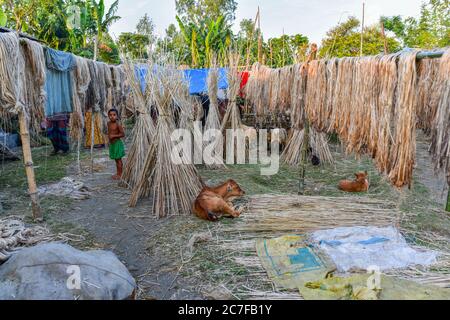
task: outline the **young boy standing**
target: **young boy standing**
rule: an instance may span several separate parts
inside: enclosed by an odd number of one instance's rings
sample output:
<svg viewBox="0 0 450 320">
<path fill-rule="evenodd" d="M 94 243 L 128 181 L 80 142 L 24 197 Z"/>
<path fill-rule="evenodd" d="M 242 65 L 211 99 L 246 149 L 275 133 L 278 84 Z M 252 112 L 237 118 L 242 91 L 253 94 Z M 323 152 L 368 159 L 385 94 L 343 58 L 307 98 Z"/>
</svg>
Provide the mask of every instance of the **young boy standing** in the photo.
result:
<svg viewBox="0 0 450 320">
<path fill-rule="evenodd" d="M 113 176 L 113 180 L 120 180 L 123 172 L 123 164 L 122 159 L 125 155 L 125 147 L 123 142 L 121 139 L 125 137 L 124 128 L 118 123 L 118 111 L 115 109 L 111 109 L 108 113 L 109 120 L 108 125 L 109 150 L 110 158 L 116 162 L 117 174 Z"/>
</svg>

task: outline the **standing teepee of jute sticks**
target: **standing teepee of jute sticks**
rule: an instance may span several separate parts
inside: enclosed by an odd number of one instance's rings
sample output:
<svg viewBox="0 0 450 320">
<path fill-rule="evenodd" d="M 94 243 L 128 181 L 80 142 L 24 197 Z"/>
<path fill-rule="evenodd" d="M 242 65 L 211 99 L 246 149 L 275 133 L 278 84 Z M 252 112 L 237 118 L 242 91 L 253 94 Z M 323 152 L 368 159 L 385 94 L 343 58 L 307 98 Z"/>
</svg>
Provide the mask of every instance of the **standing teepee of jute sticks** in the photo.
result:
<svg viewBox="0 0 450 320">
<path fill-rule="evenodd" d="M 215 64 L 213 64 L 209 71 L 207 80 L 208 88 L 208 93 L 210 104 L 208 114 L 205 125 L 204 132 L 207 133 L 211 130 L 221 131 L 221 125 L 219 112 L 218 97 L 218 92 L 219 70 L 217 69 Z M 205 145 L 214 144 L 213 151 L 214 164 L 207 164 L 208 169 L 216 169 L 225 168 L 223 161 L 223 142 L 222 135 L 219 137 L 214 136 L 209 139 L 205 143 Z"/>
<path fill-rule="evenodd" d="M 131 207 L 135 206 L 140 198 L 150 196 L 152 200 L 152 211 L 157 217 L 161 218 L 173 215 L 187 214 L 191 213 L 191 205 L 201 188 L 201 180 L 193 164 L 176 164 L 172 158 L 173 144 L 170 136 L 175 128 L 172 110 L 173 102 L 177 100 L 174 96 L 178 89 L 175 85 L 180 85 L 175 79 L 179 76 L 179 71 L 169 66 L 159 66 L 153 72 L 149 72 L 148 83 L 148 90 L 152 94 L 154 103 L 158 112 L 158 119 L 156 129 L 156 134 L 147 152 L 145 163 L 138 183 L 133 189 L 129 203 Z"/>
<path fill-rule="evenodd" d="M 134 97 L 135 107 L 136 123 L 132 132 L 132 143 L 131 143 L 121 182 L 124 187 L 133 188 L 137 185 L 138 182 L 145 163 L 146 156 L 155 135 L 155 126 L 151 114 L 152 97 L 149 93 L 149 89 L 142 92 L 140 81 L 136 76 L 135 67 L 130 61 L 124 59 L 124 71 L 131 88 Z"/>
<path fill-rule="evenodd" d="M 242 124 L 239 108 L 237 104 L 237 99 L 240 89 L 241 79 L 238 72 L 239 55 L 230 52 L 229 58 L 228 81 L 228 88 L 227 97 L 229 101 L 228 103 L 227 110 L 222 122 L 222 132 L 227 129 L 231 129 L 236 130 L 241 128 Z"/>
</svg>

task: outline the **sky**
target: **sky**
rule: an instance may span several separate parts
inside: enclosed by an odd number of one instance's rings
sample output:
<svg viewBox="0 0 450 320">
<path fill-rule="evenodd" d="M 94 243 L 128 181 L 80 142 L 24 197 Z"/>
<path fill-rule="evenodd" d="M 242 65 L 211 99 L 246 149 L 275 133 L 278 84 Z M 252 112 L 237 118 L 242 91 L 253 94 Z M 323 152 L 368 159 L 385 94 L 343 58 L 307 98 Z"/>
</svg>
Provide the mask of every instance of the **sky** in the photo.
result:
<svg viewBox="0 0 450 320">
<path fill-rule="evenodd" d="M 319 43 L 329 29 L 334 26 L 340 21 L 344 21 L 348 16 L 353 15 L 361 19 L 362 13 L 362 3 L 365 2 L 366 25 L 377 23 L 380 16 L 400 15 L 406 17 L 412 16 L 417 17 L 420 12 L 420 5 L 424 0 L 315 0 L 238 0 L 234 31 L 239 31 L 239 23 L 242 19 L 249 18 L 254 19 L 259 5 L 261 12 L 261 28 L 266 39 L 280 36 L 284 33 L 290 35 L 300 33 L 306 35 L 313 42 Z M 111 27 L 113 37 L 117 37 L 123 32 L 133 32 L 140 18 L 147 12 L 156 25 L 156 32 L 158 36 L 164 36 L 165 30 L 170 23 L 175 23 L 175 0 L 120 0 L 118 14 L 123 18 Z M 108 7 L 115 0 L 105 0 Z"/>
</svg>

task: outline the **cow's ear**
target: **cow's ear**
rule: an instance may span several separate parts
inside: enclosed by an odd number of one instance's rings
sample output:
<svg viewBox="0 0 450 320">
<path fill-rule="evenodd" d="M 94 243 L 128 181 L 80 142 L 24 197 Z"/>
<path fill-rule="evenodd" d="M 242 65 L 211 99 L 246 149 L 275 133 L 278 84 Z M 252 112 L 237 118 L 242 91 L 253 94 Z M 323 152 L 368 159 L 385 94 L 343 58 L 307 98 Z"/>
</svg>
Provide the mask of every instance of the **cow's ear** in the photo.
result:
<svg viewBox="0 0 450 320">
<path fill-rule="evenodd" d="M 227 192 L 230 192 L 234 189 L 232 189 L 232 185 L 229 183 L 228 182 L 227 188 Z"/>
</svg>

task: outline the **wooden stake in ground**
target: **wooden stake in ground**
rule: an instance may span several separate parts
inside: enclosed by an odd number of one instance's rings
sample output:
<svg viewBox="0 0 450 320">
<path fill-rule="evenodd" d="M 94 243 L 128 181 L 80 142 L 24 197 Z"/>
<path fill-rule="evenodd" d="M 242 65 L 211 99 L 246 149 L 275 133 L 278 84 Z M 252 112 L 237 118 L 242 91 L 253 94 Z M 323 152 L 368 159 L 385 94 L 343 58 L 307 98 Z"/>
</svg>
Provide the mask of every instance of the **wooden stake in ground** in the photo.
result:
<svg viewBox="0 0 450 320">
<path fill-rule="evenodd" d="M 449 185 L 448 198 L 447 196 L 446 211 L 449 212 L 450 212 L 450 187 Z"/>
<path fill-rule="evenodd" d="M 22 144 L 23 155 L 28 184 L 31 201 L 33 218 L 37 222 L 42 222 L 43 218 L 41 210 L 39 203 L 39 198 L 35 176 L 31 151 L 30 138 L 28 126 L 28 122 L 25 115 L 22 110 L 19 114 L 19 119 L 20 133 Z"/>
</svg>

